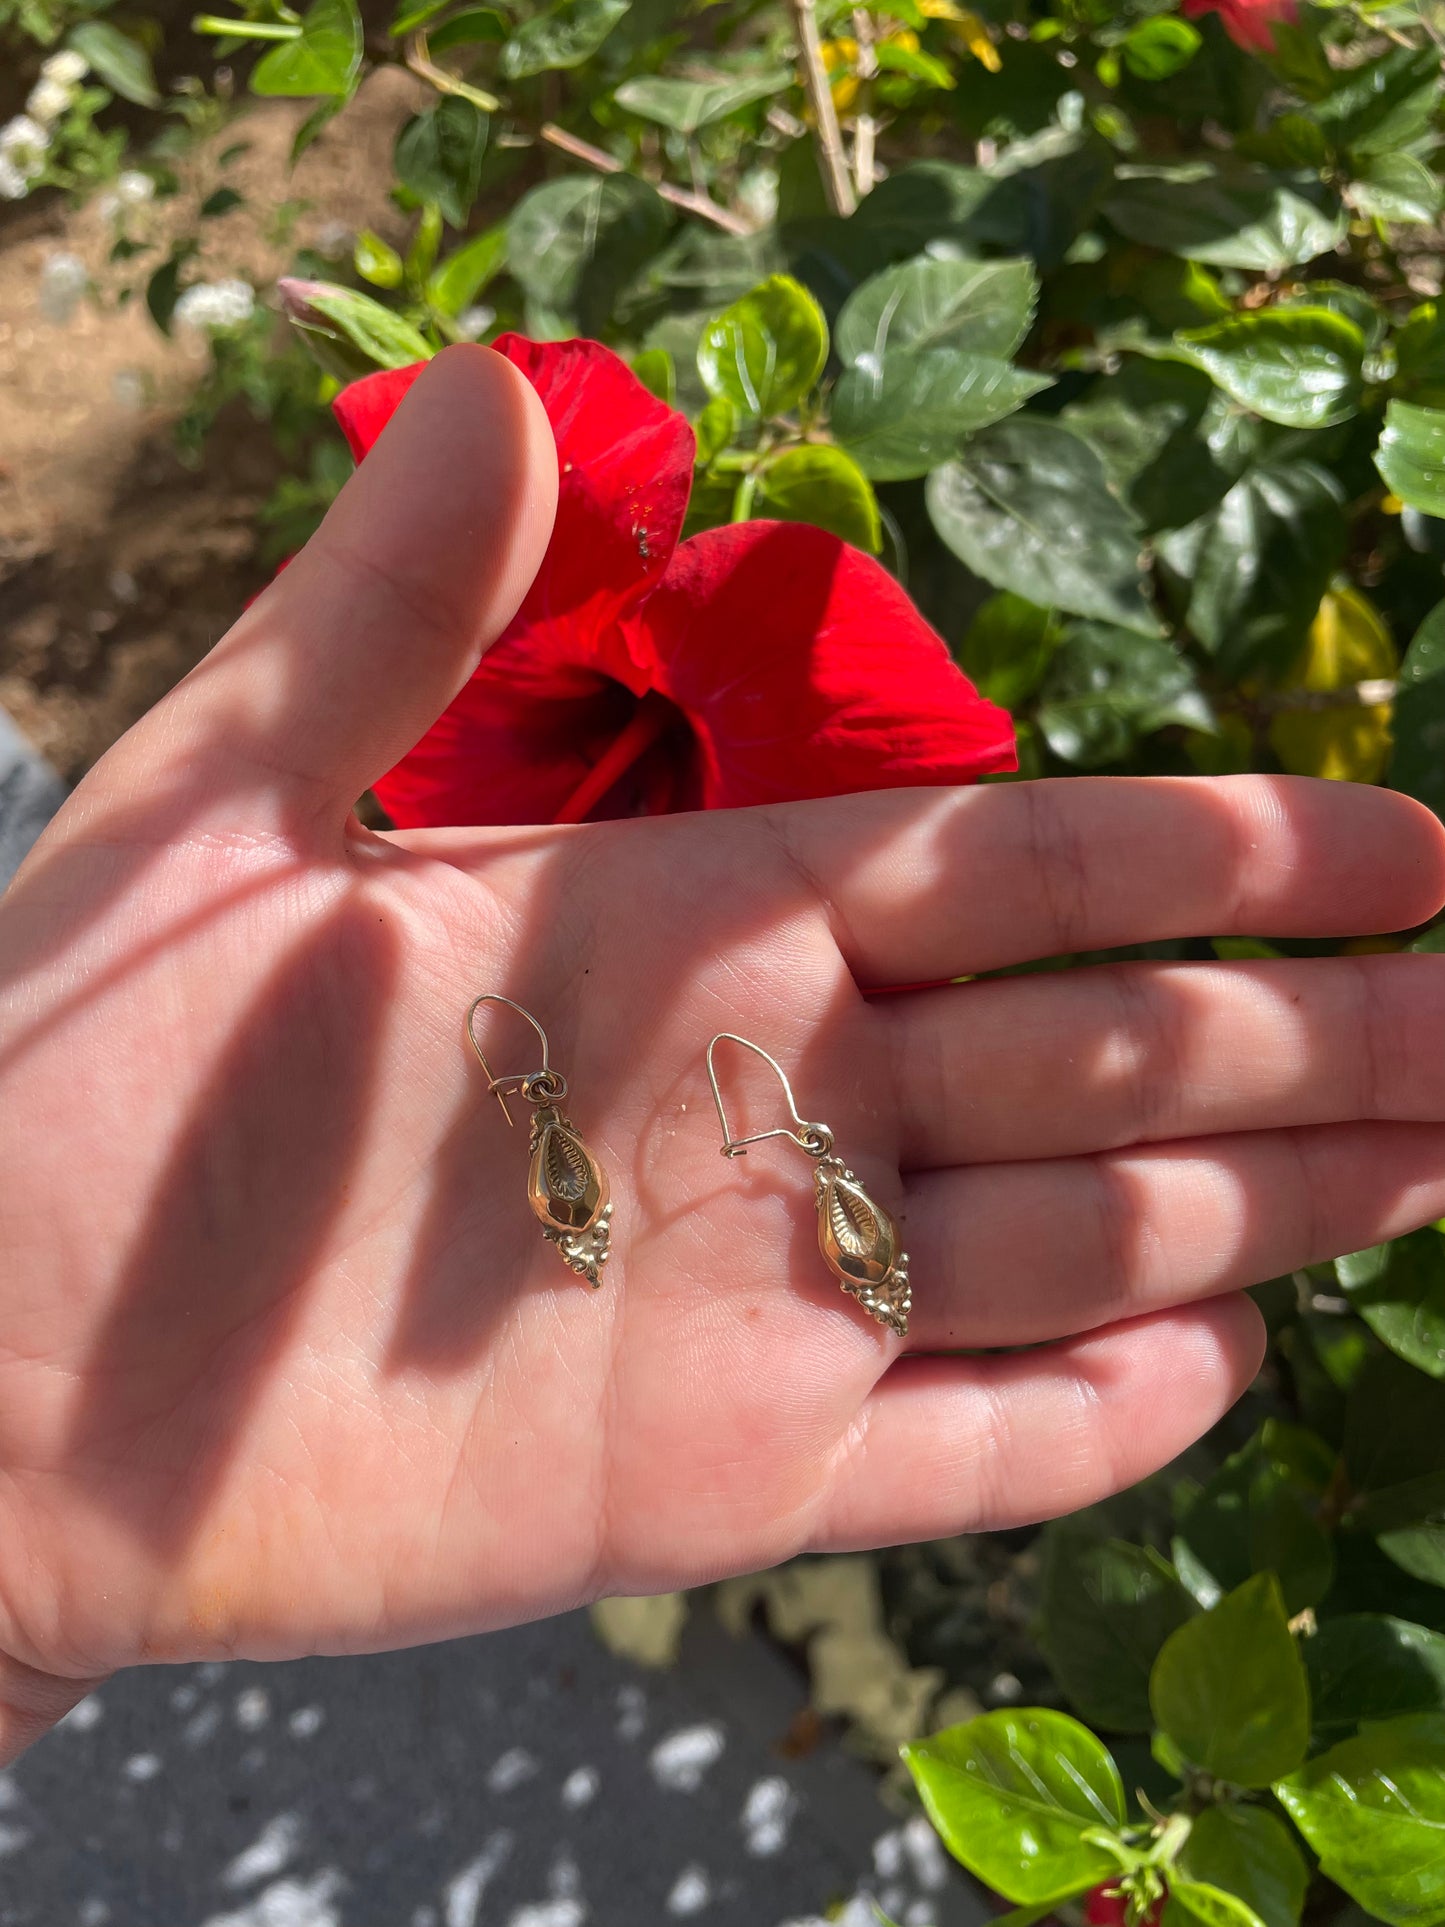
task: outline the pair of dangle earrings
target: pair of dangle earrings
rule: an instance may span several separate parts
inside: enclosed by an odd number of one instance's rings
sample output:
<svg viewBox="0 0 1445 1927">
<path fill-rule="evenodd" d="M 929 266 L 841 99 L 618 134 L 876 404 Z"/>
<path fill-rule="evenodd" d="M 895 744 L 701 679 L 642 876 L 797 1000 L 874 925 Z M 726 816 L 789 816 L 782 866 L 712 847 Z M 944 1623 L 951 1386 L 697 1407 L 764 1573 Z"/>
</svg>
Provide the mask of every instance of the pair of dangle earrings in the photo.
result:
<svg viewBox="0 0 1445 1927">
<path fill-rule="evenodd" d="M 722 1154 L 729 1158 L 746 1156 L 748 1146 L 773 1138 L 786 1138 L 812 1159 L 820 1254 L 837 1281 L 873 1319 L 902 1336 L 907 1335 L 911 1296 L 907 1260 L 894 1219 L 872 1197 L 836 1153 L 830 1127 L 801 1117 L 787 1074 L 766 1050 L 734 1033 L 718 1033 L 706 1051 L 707 1072 L 723 1135 Z M 519 1095 L 532 1105 L 528 1201 L 543 1230 L 570 1268 L 596 1289 L 610 1250 L 611 1203 L 606 1173 L 560 1106 L 568 1090 L 566 1079 L 550 1066 L 548 1042 L 542 1026 L 523 1006 L 497 993 L 484 993 L 472 1001 L 466 1016 L 467 1036 L 510 1125 L 506 1096 Z M 780 1079 L 791 1123 L 736 1139 L 731 1135 L 714 1059 L 719 1043 L 732 1043 L 762 1058 Z M 475 1012 L 484 1003 L 505 1004 L 532 1025 L 542 1043 L 542 1067 L 529 1073 L 494 1075 L 472 1028 Z"/>
</svg>

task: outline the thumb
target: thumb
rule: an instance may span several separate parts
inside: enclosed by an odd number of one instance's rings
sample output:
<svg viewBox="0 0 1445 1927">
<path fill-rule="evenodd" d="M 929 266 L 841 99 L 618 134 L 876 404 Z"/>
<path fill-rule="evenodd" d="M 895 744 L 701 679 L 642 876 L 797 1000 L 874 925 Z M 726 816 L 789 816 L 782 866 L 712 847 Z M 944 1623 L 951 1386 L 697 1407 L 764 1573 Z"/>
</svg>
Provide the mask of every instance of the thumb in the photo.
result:
<svg viewBox="0 0 1445 1927">
<path fill-rule="evenodd" d="M 443 350 L 423 371 L 311 540 L 197 668 L 152 713 L 169 753 L 244 762 L 265 773 L 284 807 L 305 800 L 343 811 L 425 733 L 514 615 L 542 562 L 556 510 L 557 456 L 547 416 L 534 389 L 508 361 L 488 348 L 462 344 Z"/>
</svg>

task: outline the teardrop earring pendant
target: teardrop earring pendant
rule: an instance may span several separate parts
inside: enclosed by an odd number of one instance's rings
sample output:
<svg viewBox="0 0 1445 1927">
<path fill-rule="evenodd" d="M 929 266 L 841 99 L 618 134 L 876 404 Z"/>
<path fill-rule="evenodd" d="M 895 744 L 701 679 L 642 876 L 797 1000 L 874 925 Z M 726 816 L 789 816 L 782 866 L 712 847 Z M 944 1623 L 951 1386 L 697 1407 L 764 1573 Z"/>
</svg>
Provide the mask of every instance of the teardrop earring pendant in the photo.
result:
<svg viewBox="0 0 1445 1927">
<path fill-rule="evenodd" d="M 746 1147 L 770 1138 L 787 1138 L 813 1159 L 819 1247 L 823 1258 L 838 1281 L 876 1321 L 906 1338 L 911 1301 L 907 1259 L 895 1221 L 872 1197 L 834 1151 L 834 1135 L 826 1125 L 807 1121 L 799 1113 L 789 1080 L 779 1063 L 758 1045 L 734 1033 L 718 1033 L 709 1043 L 706 1055 L 708 1075 L 723 1135 L 722 1154 L 728 1158 L 746 1156 Z M 777 1076 L 786 1097 L 791 1124 L 736 1139 L 731 1135 L 716 1071 L 715 1052 L 721 1042 L 731 1042 L 761 1057 Z"/>
<path fill-rule="evenodd" d="M 546 1238 L 556 1246 L 564 1262 L 595 1289 L 601 1285 L 600 1273 L 610 1254 L 610 1224 L 612 1212 L 607 1175 L 560 1106 L 568 1091 L 567 1078 L 550 1066 L 548 1040 L 541 1024 L 525 1007 L 498 993 L 481 993 L 469 1006 L 465 1021 L 466 1035 L 488 1079 L 487 1091 L 497 1097 L 510 1128 L 514 1124 L 505 1097 L 518 1094 L 532 1106 L 528 1200 Z M 542 1064 L 536 1071 L 495 1076 L 475 1035 L 474 1015 L 485 1002 L 505 1005 L 523 1018 L 539 1036 L 542 1048 Z"/>
</svg>

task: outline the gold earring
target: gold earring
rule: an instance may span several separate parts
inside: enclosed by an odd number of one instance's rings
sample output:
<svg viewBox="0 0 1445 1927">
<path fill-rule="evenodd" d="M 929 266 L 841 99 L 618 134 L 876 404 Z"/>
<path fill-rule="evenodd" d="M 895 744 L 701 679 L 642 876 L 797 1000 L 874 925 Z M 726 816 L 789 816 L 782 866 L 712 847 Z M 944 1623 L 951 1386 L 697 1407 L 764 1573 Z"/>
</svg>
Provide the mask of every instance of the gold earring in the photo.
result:
<svg viewBox="0 0 1445 1927">
<path fill-rule="evenodd" d="M 791 1085 L 780 1064 L 758 1045 L 733 1033 L 718 1033 L 707 1048 L 707 1070 L 723 1136 L 722 1154 L 728 1158 L 746 1155 L 746 1146 L 771 1138 L 786 1137 L 814 1160 L 819 1244 L 822 1256 L 839 1282 L 877 1322 L 906 1337 L 911 1300 L 907 1254 L 902 1250 L 898 1229 L 891 1215 L 868 1194 L 853 1174 L 833 1152 L 834 1137 L 827 1125 L 805 1121 L 798 1111 Z M 778 1077 L 787 1101 L 793 1127 L 778 1127 L 736 1140 L 731 1135 L 713 1059 L 718 1042 L 731 1041 L 763 1059 Z"/>
<path fill-rule="evenodd" d="M 606 1174 L 559 1106 L 568 1092 L 567 1079 L 550 1066 L 548 1039 L 540 1023 L 525 1007 L 498 993 L 482 993 L 469 1006 L 465 1022 L 466 1034 L 488 1078 L 488 1091 L 497 1097 L 510 1128 L 514 1123 L 505 1101 L 508 1094 L 521 1094 L 532 1106 L 528 1200 L 546 1238 L 556 1245 L 565 1263 L 595 1289 L 601 1285 L 600 1272 L 610 1254 L 610 1223 L 612 1211 Z M 472 1021 L 479 1005 L 489 1002 L 508 1006 L 533 1027 L 542 1043 L 542 1068 L 529 1073 L 494 1076 L 475 1034 Z"/>
</svg>

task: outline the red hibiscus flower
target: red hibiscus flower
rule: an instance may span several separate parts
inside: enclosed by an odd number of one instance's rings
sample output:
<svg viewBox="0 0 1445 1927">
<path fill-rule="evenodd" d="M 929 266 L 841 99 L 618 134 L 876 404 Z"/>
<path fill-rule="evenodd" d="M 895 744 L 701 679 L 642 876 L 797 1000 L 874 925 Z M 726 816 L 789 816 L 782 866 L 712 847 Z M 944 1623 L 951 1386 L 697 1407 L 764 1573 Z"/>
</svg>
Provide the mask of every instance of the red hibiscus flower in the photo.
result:
<svg viewBox="0 0 1445 1927">
<path fill-rule="evenodd" d="M 528 377 L 544 402 L 557 443 L 560 474 L 557 522 L 543 565 L 515 620 L 437 723 L 375 787 L 397 826 L 558 822 L 758 803 L 894 786 L 955 783 L 1017 766 L 1009 716 L 977 694 L 896 582 L 873 560 L 812 526 L 759 521 L 708 531 L 678 545 L 693 473 L 694 439 L 685 418 L 652 397 L 617 356 L 593 341 L 546 344 L 506 335 L 493 345 Z M 358 461 L 368 452 L 421 366 L 367 376 L 338 395 L 334 410 Z"/>
<path fill-rule="evenodd" d="M 1217 13 L 1226 32 L 1243 49 L 1267 54 L 1273 52 L 1275 25 L 1280 22 L 1293 25 L 1299 17 L 1295 0 L 1183 0 L 1181 10 L 1185 18 L 1194 19 L 1212 12 Z"/>
</svg>

